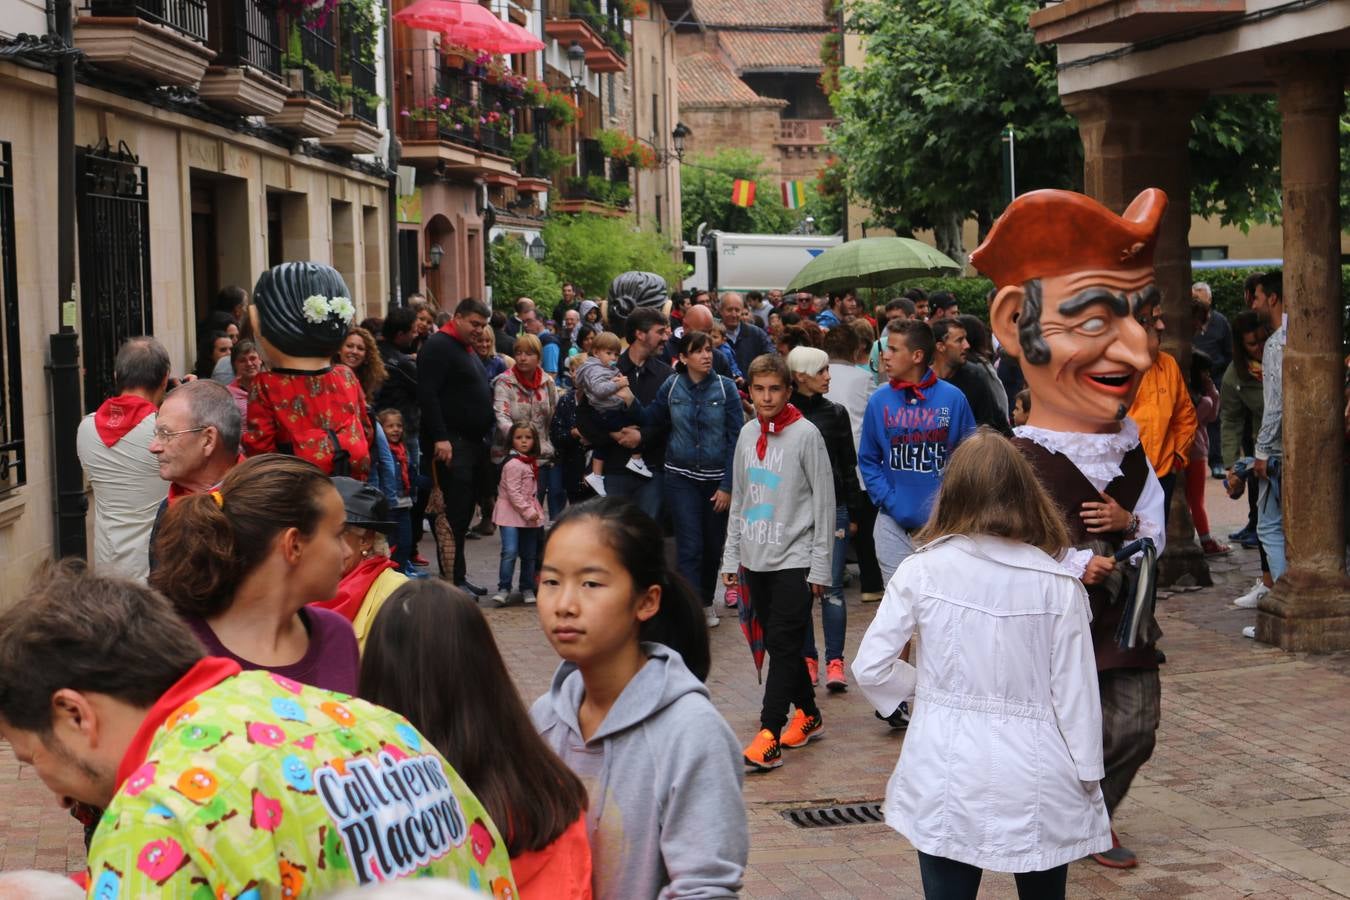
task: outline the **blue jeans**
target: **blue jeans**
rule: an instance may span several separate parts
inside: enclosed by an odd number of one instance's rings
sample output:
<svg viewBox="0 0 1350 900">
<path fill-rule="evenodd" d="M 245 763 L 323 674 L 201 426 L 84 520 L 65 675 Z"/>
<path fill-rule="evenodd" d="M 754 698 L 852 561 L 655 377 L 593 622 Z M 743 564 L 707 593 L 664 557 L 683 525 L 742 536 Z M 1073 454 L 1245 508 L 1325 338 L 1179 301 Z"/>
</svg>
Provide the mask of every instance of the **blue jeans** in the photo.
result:
<svg viewBox="0 0 1350 900">
<path fill-rule="evenodd" d="M 555 520 L 562 512 L 566 504 L 567 500 L 564 484 L 564 476 L 563 467 L 559 461 L 541 467 L 539 482 L 539 498 L 542 503 L 546 500 L 548 513 L 550 521 Z"/>
<path fill-rule="evenodd" d="M 847 539 L 849 520 L 847 507 L 839 505 L 836 509 L 836 530 L 832 559 L 832 584 L 822 597 L 822 625 L 824 629 L 827 661 L 843 658 L 847 614 L 843 592 L 843 578 L 847 553 Z M 813 617 L 812 623 L 807 632 L 803 655 L 811 659 L 818 659 Z"/>
<path fill-rule="evenodd" d="M 1267 478 L 1260 481 L 1257 534 L 1269 563 L 1272 580 L 1278 580 L 1287 570 L 1287 561 L 1282 523 L 1281 492 L 1281 458 L 1274 457 L 1267 461 Z"/>
<path fill-rule="evenodd" d="M 400 571 L 407 573 L 413 569 L 410 561 L 413 550 L 411 513 L 409 508 L 391 510 L 391 518 L 396 524 L 394 531 L 389 536 L 393 549 L 391 557 L 398 566 Z"/>
<path fill-rule="evenodd" d="M 666 508 L 671 516 L 676 546 L 677 571 L 695 588 L 704 606 L 710 606 L 714 600 L 730 512 L 715 513 L 711 499 L 720 486 L 720 480 L 697 480 L 672 472 L 666 472 L 664 490 Z"/>
<path fill-rule="evenodd" d="M 502 525 L 499 529 L 501 544 L 501 558 L 499 572 L 498 591 L 507 591 L 511 590 L 512 578 L 517 558 L 521 559 L 519 585 L 520 590 L 535 590 L 538 568 L 538 556 L 543 528 L 521 528 Z"/>
<path fill-rule="evenodd" d="M 631 500 L 646 514 L 659 521 L 662 508 L 664 470 L 652 467 L 653 477 L 648 479 L 627 470 L 624 466 L 628 456 L 616 457 L 605 462 L 604 483 L 607 495 L 625 497 Z"/>
</svg>

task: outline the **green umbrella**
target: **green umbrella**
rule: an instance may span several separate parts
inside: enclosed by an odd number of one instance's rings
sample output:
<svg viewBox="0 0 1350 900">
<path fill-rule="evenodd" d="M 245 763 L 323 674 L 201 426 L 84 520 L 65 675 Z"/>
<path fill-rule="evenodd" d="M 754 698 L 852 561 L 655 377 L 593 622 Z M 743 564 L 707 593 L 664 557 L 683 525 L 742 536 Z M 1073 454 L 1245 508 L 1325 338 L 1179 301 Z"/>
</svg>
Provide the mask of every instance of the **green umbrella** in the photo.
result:
<svg viewBox="0 0 1350 900">
<path fill-rule="evenodd" d="M 787 291 L 809 291 L 817 294 L 843 291 L 852 288 L 883 288 L 909 278 L 961 273 L 961 267 L 947 256 L 934 248 L 917 240 L 897 237 L 875 237 L 851 241 L 832 247 L 806 264 L 790 282 Z"/>
</svg>

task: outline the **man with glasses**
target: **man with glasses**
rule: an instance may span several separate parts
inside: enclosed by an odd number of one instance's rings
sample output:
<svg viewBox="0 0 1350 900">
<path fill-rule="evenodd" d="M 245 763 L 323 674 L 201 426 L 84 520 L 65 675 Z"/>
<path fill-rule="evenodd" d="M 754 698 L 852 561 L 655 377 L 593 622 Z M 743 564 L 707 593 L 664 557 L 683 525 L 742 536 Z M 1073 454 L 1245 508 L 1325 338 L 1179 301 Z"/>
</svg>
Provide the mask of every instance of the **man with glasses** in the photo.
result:
<svg viewBox="0 0 1350 900">
<path fill-rule="evenodd" d="M 164 510 L 179 497 L 214 490 L 239 460 L 242 418 L 232 396 L 224 386 L 208 380 L 196 380 L 180 386 L 166 396 L 160 408 L 149 449 L 158 460 L 160 479 L 169 483 L 167 495 L 159 507 L 150 536 L 149 567 L 155 568 L 154 541 Z"/>
<path fill-rule="evenodd" d="M 78 456 L 94 491 L 94 564 L 101 575 L 117 575 L 142 581 L 148 576 L 148 549 L 155 510 L 165 498 L 167 485 L 160 479 L 157 462 L 149 450 L 158 423 L 156 411 L 165 394 L 171 363 L 166 349 L 152 337 L 133 337 L 123 344 L 114 360 L 114 385 L 117 392 L 80 423 L 77 439 Z"/>
</svg>

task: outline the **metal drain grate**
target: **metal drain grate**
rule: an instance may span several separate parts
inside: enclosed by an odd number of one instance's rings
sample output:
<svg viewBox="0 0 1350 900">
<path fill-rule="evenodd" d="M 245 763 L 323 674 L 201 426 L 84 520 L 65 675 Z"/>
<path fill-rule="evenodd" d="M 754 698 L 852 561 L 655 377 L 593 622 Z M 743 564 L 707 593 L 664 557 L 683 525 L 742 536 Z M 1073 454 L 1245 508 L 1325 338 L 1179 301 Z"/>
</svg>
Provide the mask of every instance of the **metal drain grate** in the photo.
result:
<svg viewBox="0 0 1350 900">
<path fill-rule="evenodd" d="M 782 811 L 780 815 L 799 828 L 815 828 L 884 823 L 884 817 L 880 802 L 863 803 L 812 808 L 801 808 Z"/>
</svg>

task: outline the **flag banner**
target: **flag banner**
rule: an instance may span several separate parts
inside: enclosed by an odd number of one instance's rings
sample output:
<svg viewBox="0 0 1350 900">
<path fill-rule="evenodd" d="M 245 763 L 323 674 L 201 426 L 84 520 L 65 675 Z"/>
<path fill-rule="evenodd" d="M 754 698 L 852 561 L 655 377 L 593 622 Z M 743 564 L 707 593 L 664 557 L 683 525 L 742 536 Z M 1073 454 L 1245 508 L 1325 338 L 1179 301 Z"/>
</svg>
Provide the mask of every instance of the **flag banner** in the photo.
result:
<svg viewBox="0 0 1350 900">
<path fill-rule="evenodd" d="M 799 180 L 784 181 L 781 185 L 783 204 L 787 209 L 794 210 L 804 207 L 806 202 L 806 182 Z"/>
<path fill-rule="evenodd" d="M 740 179 L 734 179 L 731 200 L 734 206 L 749 207 L 754 204 L 756 191 L 756 183 L 750 180 Z"/>
</svg>

